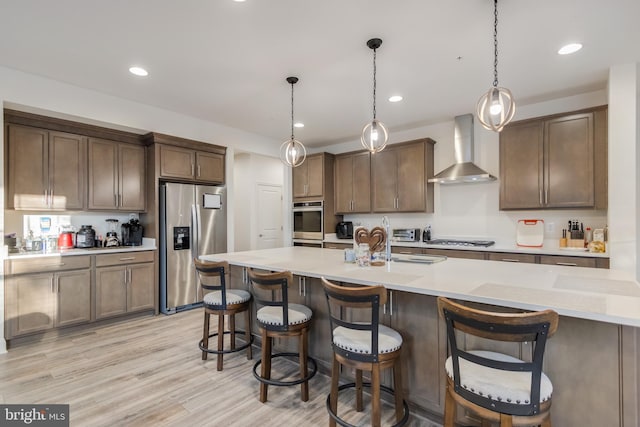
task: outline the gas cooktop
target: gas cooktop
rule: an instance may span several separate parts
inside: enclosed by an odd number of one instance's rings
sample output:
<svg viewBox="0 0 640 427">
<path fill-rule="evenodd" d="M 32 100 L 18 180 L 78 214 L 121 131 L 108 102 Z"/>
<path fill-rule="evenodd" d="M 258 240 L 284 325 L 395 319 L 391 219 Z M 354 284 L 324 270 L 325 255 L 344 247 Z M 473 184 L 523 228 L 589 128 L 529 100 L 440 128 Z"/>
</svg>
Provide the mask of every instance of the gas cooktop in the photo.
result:
<svg viewBox="0 0 640 427">
<path fill-rule="evenodd" d="M 496 242 L 489 240 L 467 240 L 445 239 L 434 239 L 436 240 L 425 241 L 424 243 L 432 245 L 453 246 L 464 246 L 487 247 L 492 246 Z"/>
</svg>

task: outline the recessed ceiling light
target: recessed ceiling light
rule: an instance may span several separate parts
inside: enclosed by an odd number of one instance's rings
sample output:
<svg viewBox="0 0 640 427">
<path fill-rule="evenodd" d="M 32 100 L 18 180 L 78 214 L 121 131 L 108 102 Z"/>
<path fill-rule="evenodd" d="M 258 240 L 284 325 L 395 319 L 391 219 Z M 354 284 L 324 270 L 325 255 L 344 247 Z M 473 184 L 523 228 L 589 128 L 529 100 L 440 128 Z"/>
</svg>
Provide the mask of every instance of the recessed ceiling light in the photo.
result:
<svg viewBox="0 0 640 427">
<path fill-rule="evenodd" d="M 558 54 L 563 55 L 571 54 L 576 52 L 580 50 L 582 48 L 582 44 L 578 43 L 571 43 L 561 47 L 558 51 Z"/>
<path fill-rule="evenodd" d="M 394 95 L 388 98 L 389 102 L 394 102 L 392 103 L 398 102 L 403 100 L 403 97 L 399 95 Z"/>
<path fill-rule="evenodd" d="M 244 2 L 247 0 L 233 0 L 236 2 Z"/>
<path fill-rule="evenodd" d="M 140 76 L 146 76 L 148 75 L 148 71 L 141 67 L 134 66 L 129 68 L 129 72 L 135 75 Z"/>
<path fill-rule="evenodd" d="M 300 122 L 296 122 L 294 125 L 294 127 L 299 128 L 303 128 L 305 126 L 304 123 Z"/>
</svg>

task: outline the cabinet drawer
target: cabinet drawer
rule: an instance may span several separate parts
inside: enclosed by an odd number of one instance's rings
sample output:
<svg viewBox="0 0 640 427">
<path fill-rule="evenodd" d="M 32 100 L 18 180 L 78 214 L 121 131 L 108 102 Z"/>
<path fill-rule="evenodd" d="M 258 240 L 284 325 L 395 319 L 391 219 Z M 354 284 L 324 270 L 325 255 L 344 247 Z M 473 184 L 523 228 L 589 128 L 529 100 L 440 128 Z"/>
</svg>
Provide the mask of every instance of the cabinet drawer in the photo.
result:
<svg viewBox="0 0 640 427">
<path fill-rule="evenodd" d="M 140 252 L 126 252 L 104 255 L 96 255 L 96 267 L 137 263 L 150 262 L 154 261 L 154 255 L 153 251 L 144 251 Z"/>
<path fill-rule="evenodd" d="M 417 247 L 409 247 L 393 246 L 391 247 L 391 251 L 392 253 L 403 254 L 423 254 L 423 250 L 421 248 Z"/>
<path fill-rule="evenodd" d="M 338 243 L 326 242 L 323 245 L 324 248 L 335 249 L 348 249 L 353 248 L 353 244 L 342 243 Z"/>
<path fill-rule="evenodd" d="M 528 254 L 506 253 L 489 253 L 488 260 L 496 261 L 513 262 L 532 263 L 536 263 L 536 255 Z"/>
<path fill-rule="evenodd" d="M 7 260 L 7 267 L 6 271 L 8 275 L 12 275 L 28 273 L 49 272 L 90 268 L 91 264 L 90 256 L 54 256 L 38 258 L 20 259 Z"/>
<path fill-rule="evenodd" d="M 596 268 L 597 264 L 595 258 L 574 257 L 568 256 L 560 256 L 540 255 L 540 264 L 557 265 L 572 266 L 585 267 L 589 267 Z"/>
<path fill-rule="evenodd" d="M 428 248 L 424 249 L 424 254 L 434 255 L 438 255 L 445 256 L 453 258 L 474 259 L 479 260 L 485 260 L 485 252 L 479 251 L 464 250 L 446 249 L 437 249 Z"/>
</svg>

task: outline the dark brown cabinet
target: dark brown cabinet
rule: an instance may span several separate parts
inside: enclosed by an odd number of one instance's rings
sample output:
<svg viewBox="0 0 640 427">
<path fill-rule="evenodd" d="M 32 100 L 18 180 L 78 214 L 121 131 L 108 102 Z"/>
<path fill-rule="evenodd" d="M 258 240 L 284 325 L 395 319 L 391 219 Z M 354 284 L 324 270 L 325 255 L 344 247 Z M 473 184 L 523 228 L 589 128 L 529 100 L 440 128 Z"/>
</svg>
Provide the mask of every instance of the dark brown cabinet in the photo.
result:
<svg viewBox="0 0 640 427">
<path fill-rule="evenodd" d="M 89 198 L 88 209 L 93 210 L 111 210 L 144 211 L 146 206 L 145 191 L 145 173 L 146 159 L 144 146 L 122 143 L 112 141 L 89 138 Z"/>
<path fill-rule="evenodd" d="M 384 150 L 371 156 L 372 197 L 372 212 L 433 212 L 433 184 L 427 184 L 427 179 L 433 175 L 433 147 L 434 141 L 428 138 L 389 146 Z"/>
<path fill-rule="evenodd" d="M 388 300 L 384 311 L 386 312 L 385 321 L 390 327 L 401 333 L 403 340 L 401 362 L 403 388 L 405 396 L 409 396 L 412 403 L 423 409 L 436 413 L 442 413 L 444 409 L 444 397 L 446 382 L 443 366 L 445 362 L 446 346 L 446 331 L 438 315 L 436 298 L 425 295 L 389 290 L 388 295 Z"/>
<path fill-rule="evenodd" d="M 154 253 L 150 251 L 138 252 L 96 256 L 95 283 L 95 316 L 96 320 L 122 315 L 128 313 L 154 309 L 156 296 L 155 291 Z"/>
<path fill-rule="evenodd" d="M 292 177 L 293 199 L 307 198 L 318 198 L 320 199 L 324 197 L 324 191 L 325 159 L 326 157 L 324 153 L 309 155 L 300 166 L 293 168 Z"/>
<path fill-rule="evenodd" d="M 33 258 L 7 261 L 7 276 L 5 284 L 6 305 L 5 318 L 5 338 L 10 339 L 20 336 L 44 331 L 58 327 L 87 323 L 91 321 L 91 264 L 89 256 L 73 256 L 64 263 L 57 258 Z"/>
<path fill-rule="evenodd" d="M 371 155 L 369 152 L 359 152 L 339 155 L 335 156 L 335 211 L 337 214 L 356 213 L 367 213 L 371 211 L 371 165 L 370 167 Z"/>
<path fill-rule="evenodd" d="M 175 146 L 165 145 L 159 145 L 160 157 L 160 177 L 167 178 L 174 178 L 191 181 L 214 183 L 224 183 L 225 171 L 224 164 L 224 155 Z"/>
<path fill-rule="evenodd" d="M 8 145 L 7 180 L 7 208 L 21 210 L 82 210 L 85 205 L 86 159 L 87 148 L 86 138 L 80 135 L 53 131 L 38 128 L 9 124 L 7 128 Z"/>
<path fill-rule="evenodd" d="M 607 203 L 606 182 L 607 170 L 606 161 L 606 108 L 599 108 L 590 110 L 517 122 L 507 126 L 500 135 L 500 209 L 591 208 L 605 209 Z"/>
</svg>

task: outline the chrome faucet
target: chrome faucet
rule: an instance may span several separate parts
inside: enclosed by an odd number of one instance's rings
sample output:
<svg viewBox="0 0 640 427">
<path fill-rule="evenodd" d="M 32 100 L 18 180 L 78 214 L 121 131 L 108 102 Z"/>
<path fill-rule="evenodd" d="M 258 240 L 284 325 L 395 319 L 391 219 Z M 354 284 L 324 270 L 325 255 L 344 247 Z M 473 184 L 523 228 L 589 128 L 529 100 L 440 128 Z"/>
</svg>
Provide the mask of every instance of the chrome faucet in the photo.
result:
<svg viewBox="0 0 640 427">
<path fill-rule="evenodd" d="M 391 261 L 391 245 L 390 240 L 391 242 L 390 223 L 388 218 L 385 214 L 382 219 L 382 225 L 385 231 L 386 237 L 385 245 L 386 253 L 386 261 L 389 262 Z"/>
</svg>

